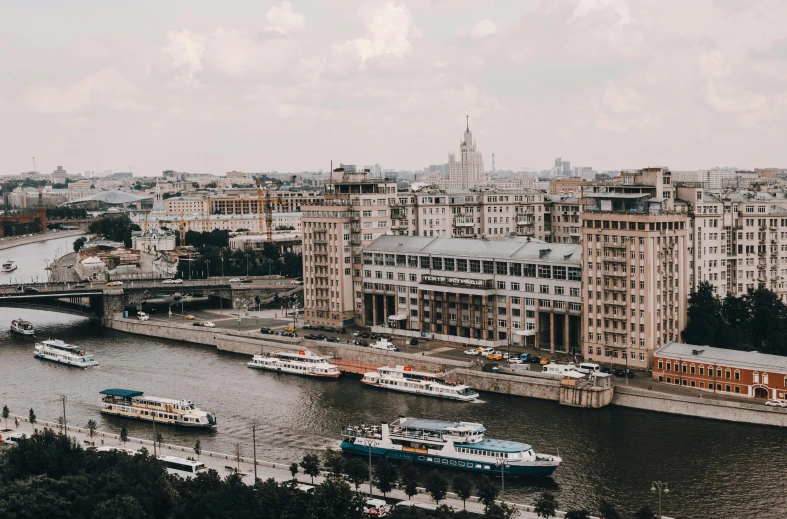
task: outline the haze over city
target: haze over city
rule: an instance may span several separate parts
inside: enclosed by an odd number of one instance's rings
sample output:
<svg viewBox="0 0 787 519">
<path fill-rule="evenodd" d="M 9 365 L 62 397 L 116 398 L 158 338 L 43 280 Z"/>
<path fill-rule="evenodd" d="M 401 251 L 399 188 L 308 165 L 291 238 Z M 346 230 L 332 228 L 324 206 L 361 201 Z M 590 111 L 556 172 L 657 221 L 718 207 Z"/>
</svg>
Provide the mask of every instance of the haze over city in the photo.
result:
<svg viewBox="0 0 787 519">
<path fill-rule="evenodd" d="M 599 170 L 661 165 L 677 170 L 728 166 L 748 168 L 784 165 L 787 153 L 780 143 L 785 127 L 786 4 L 776 1 L 627 2 L 623 0 L 534 1 L 414 0 L 402 2 L 323 1 L 217 3 L 201 1 L 110 3 L 82 0 L 74 2 L 4 2 L 0 9 L 0 62 L 5 72 L 0 88 L 1 137 L 4 147 L 0 170 L 5 175 L 31 170 L 34 155 L 40 171 L 53 171 L 60 163 L 70 170 L 131 170 L 137 175 L 153 175 L 170 168 L 194 172 L 327 170 L 331 160 L 409 170 L 444 161 L 447 153 L 456 149 L 466 115 L 487 163 L 495 152 L 498 170 L 547 169 L 556 155 Z"/>
</svg>

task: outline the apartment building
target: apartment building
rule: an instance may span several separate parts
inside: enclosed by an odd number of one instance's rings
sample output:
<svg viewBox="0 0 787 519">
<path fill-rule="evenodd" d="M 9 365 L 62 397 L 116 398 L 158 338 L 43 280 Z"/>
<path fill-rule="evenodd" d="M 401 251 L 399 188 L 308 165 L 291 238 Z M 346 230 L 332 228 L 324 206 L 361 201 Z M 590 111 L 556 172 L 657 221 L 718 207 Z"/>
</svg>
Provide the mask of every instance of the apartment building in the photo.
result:
<svg viewBox="0 0 787 519">
<path fill-rule="evenodd" d="M 167 216 L 199 214 L 232 215 L 238 215 L 259 214 L 260 209 L 264 209 L 265 199 L 265 193 L 262 194 L 262 200 L 263 208 L 258 207 L 259 198 L 256 189 L 233 189 L 214 194 L 205 194 L 182 196 L 168 198 L 161 201 Z M 280 213 L 288 213 L 300 211 L 302 205 L 322 198 L 322 194 L 312 191 L 271 191 L 270 198 L 273 212 Z"/>
<path fill-rule="evenodd" d="M 411 237 L 387 235 L 378 238 L 363 249 L 363 325 L 382 326 L 395 335 L 422 337 L 467 344 L 499 347 L 511 344 L 527 344 L 552 351 L 581 352 L 581 246 L 575 245 L 551 244 L 520 237 L 505 240 L 429 237 Z"/>
<path fill-rule="evenodd" d="M 616 182 L 594 183 L 582 190 L 582 245 L 585 264 L 585 292 L 583 326 L 584 351 L 586 360 L 606 362 L 644 369 L 652 363 L 654 350 L 677 339 L 685 326 L 689 284 L 688 265 L 689 232 L 688 203 L 676 199 L 670 172 L 667 168 L 650 168 L 626 172 Z"/>
<path fill-rule="evenodd" d="M 302 206 L 304 282 L 304 317 L 307 322 L 336 326 L 350 323 L 361 318 L 362 305 L 361 274 L 361 252 L 363 247 L 381 235 L 390 231 L 392 207 L 397 206 L 397 191 L 396 182 L 380 179 L 372 179 L 368 170 L 358 173 L 353 169 L 336 168 L 333 173 L 334 180 L 327 184 L 325 198 Z"/>
</svg>

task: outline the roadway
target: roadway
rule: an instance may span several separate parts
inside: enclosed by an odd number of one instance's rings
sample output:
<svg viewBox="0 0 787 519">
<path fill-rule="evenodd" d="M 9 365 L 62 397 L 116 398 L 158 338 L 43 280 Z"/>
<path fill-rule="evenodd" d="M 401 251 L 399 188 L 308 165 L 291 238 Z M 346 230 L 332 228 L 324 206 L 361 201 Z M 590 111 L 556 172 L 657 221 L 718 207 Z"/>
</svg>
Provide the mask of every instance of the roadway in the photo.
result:
<svg viewBox="0 0 787 519">
<path fill-rule="evenodd" d="M 126 280 L 117 288 L 138 289 L 156 288 L 176 290 L 180 292 L 188 288 L 225 287 L 230 286 L 234 289 L 267 289 L 274 288 L 290 290 L 300 285 L 293 285 L 291 278 L 269 279 L 264 277 L 250 278 L 251 283 L 229 283 L 230 277 L 213 277 L 209 279 L 191 280 L 184 280 L 180 283 L 167 283 L 165 279 L 146 279 Z M 104 281 L 93 281 L 89 282 L 47 282 L 12 284 L 0 285 L 0 294 L 11 295 L 19 294 L 17 288 L 20 286 L 36 288 L 37 293 L 49 293 L 68 292 L 78 290 L 84 290 L 95 292 L 111 287 Z"/>
<path fill-rule="evenodd" d="M 23 245 L 27 245 L 33 243 L 72 236 L 77 236 L 85 234 L 85 230 L 79 229 L 80 230 L 62 231 L 56 231 L 52 230 L 45 233 L 34 234 L 31 236 L 7 236 L 0 239 L 0 250 L 4 250 Z"/>
</svg>

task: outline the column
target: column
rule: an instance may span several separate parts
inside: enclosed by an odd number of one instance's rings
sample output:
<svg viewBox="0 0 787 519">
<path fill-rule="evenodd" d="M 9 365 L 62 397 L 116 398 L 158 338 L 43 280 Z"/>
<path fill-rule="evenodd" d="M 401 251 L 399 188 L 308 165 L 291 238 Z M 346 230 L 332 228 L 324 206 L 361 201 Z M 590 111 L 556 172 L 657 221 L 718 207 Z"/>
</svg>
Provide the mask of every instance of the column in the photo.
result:
<svg viewBox="0 0 787 519">
<path fill-rule="evenodd" d="M 377 295 L 373 293 L 372 296 L 372 326 L 376 326 L 377 306 Z"/>
<path fill-rule="evenodd" d="M 382 324 L 384 327 L 387 323 L 388 313 L 388 306 L 387 304 L 388 298 L 387 294 L 383 294 L 383 320 Z"/>
<path fill-rule="evenodd" d="M 570 341 L 570 337 L 569 332 L 570 332 L 570 328 L 569 324 L 570 320 L 568 312 L 567 311 L 564 315 L 564 349 L 567 353 L 571 353 Z"/>
<path fill-rule="evenodd" d="M 550 309 L 549 317 L 550 325 L 550 345 L 549 343 L 550 352 L 553 353 L 555 352 L 555 346 L 554 339 L 555 341 L 554 330 L 554 310 Z"/>
</svg>

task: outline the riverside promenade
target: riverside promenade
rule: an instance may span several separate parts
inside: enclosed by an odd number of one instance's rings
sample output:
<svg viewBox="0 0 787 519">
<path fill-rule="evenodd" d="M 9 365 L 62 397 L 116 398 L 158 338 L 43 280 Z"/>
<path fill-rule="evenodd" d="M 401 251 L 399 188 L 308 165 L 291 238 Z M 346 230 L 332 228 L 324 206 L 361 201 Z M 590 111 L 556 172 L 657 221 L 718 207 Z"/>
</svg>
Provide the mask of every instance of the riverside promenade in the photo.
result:
<svg viewBox="0 0 787 519">
<path fill-rule="evenodd" d="M 216 470 L 222 477 L 237 471 L 245 483 L 252 485 L 254 480 L 254 460 L 250 455 L 253 449 L 253 445 L 243 445 L 239 456 L 202 450 L 199 459 L 207 468 Z M 153 453 L 153 440 L 129 437 L 124 446 L 118 434 L 95 430 L 92 441 L 89 432 L 86 428 L 69 425 L 67 429 L 68 435 L 76 440 L 84 448 L 114 447 L 138 450 L 144 447 L 149 453 Z M 27 417 L 10 415 L 8 421 L 9 431 L 0 432 L 4 437 L 10 433 L 21 433 L 32 435 L 36 429 L 41 430 L 45 427 L 60 431 L 61 424 L 37 420 L 32 426 Z M 288 464 L 277 463 L 257 458 L 257 478 L 264 480 L 271 478 L 280 482 L 293 480 Z M 156 447 L 158 456 L 197 457 L 193 448 L 163 443 Z M 538 519 L 531 505 L 518 503 L 504 502 L 509 505 L 515 505 L 520 513 L 516 516 L 525 519 Z M 484 505 L 476 497 L 471 497 L 466 504 L 467 511 L 483 515 Z M 454 494 L 449 492 L 448 497 L 439 504 L 446 504 L 456 510 L 463 509 L 463 502 Z M 396 489 L 387 494 L 388 502 L 409 500 L 403 490 Z M 434 504 L 426 489 L 418 487 L 419 493 L 411 500 L 423 503 Z M 311 485 L 312 479 L 300 472 L 295 476 L 299 483 Z M 319 484 L 325 480 L 325 472 L 314 478 L 314 485 Z M 383 496 L 377 488 L 373 488 L 373 494 L 377 497 Z M 368 482 L 359 488 L 368 494 Z M 565 517 L 565 512 L 557 512 L 557 518 Z M 15 420 L 19 421 L 18 427 L 15 426 Z M 592 515 L 590 519 L 599 519 Z M 297 463 L 302 460 L 292 460 Z M 5 426 L 4 420 L 0 425 Z"/>
<path fill-rule="evenodd" d="M 35 234 L 29 237 L 5 237 L 4 241 L 0 242 L 0 250 L 3 250 L 33 243 L 74 236 L 79 236 L 87 233 L 84 229 L 61 231 L 55 232 L 50 230 L 44 233 Z"/>
</svg>

